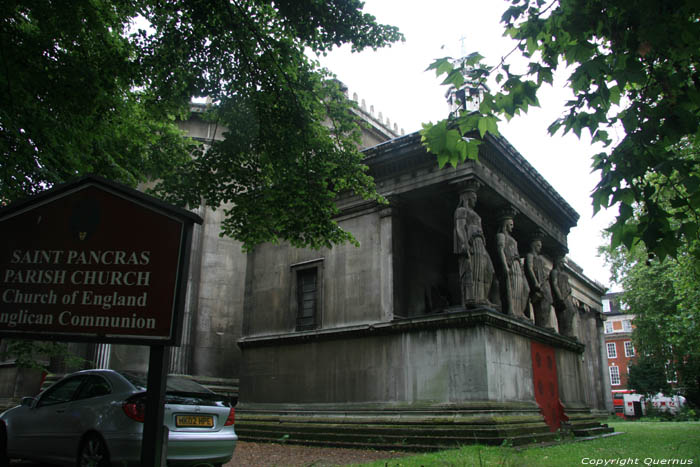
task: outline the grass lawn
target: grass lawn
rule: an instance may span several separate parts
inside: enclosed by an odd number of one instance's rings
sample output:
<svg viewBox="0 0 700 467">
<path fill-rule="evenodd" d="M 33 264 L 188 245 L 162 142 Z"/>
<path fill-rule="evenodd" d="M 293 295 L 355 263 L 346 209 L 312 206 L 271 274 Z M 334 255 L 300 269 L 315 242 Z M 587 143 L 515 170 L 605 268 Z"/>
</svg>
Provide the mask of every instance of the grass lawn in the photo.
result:
<svg viewBox="0 0 700 467">
<path fill-rule="evenodd" d="M 572 466 L 580 465 L 599 466 L 612 466 L 635 465 L 644 466 L 673 465 L 689 465 L 700 466 L 700 422 L 634 422 L 613 420 L 607 423 L 617 431 L 625 434 L 588 441 L 566 442 L 555 446 L 543 447 L 533 447 L 519 450 L 508 447 L 465 446 L 460 449 L 451 450 L 377 462 L 362 465 L 382 467 L 459 466 Z"/>
</svg>

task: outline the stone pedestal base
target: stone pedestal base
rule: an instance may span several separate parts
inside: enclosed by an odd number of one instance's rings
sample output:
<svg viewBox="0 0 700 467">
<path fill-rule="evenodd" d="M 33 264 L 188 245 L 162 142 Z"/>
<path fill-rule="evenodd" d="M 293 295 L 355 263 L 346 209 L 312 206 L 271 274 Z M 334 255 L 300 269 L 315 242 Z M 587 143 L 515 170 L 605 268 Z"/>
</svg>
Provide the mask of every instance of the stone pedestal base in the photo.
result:
<svg viewBox="0 0 700 467">
<path fill-rule="evenodd" d="M 599 426 L 585 402 L 581 358 L 584 348 L 579 342 L 489 309 L 459 310 L 417 318 L 345 328 L 246 338 L 239 340 L 243 358 L 240 394 L 236 427 L 241 439 L 278 440 L 341 446 L 406 447 L 410 449 L 436 449 L 472 442 L 499 444 L 505 440 L 518 444 L 549 440 L 563 422 L 566 428 Z"/>
</svg>

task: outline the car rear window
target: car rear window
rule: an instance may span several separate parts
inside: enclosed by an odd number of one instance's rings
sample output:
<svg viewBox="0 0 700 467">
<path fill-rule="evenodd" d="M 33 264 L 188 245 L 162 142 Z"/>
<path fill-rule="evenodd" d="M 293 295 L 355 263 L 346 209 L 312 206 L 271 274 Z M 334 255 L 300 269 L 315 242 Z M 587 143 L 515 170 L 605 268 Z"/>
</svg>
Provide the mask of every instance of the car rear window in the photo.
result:
<svg viewBox="0 0 700 467">
<path fill-rule="evenodd" d="M 189 378 L 173 375 L 168 375 L 166 382 L 166 392 L 191 393 L 213 393 L 209 389 L 196 382 Z M 122 375 L 138 389 L 145 391 L 147 388 L 147 374 L 143 373 L 123 372 Z"/>
</svg>

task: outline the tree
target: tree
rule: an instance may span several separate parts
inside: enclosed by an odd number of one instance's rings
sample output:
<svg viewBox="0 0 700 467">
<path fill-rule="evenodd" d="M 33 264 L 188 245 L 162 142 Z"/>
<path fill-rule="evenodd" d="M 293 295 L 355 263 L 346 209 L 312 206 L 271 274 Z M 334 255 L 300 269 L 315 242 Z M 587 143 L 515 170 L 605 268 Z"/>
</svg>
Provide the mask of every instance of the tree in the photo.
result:
<svg viewBox="0 0 700 467">
<path fill-rule="evenodd" d="M 648 370 L 655 371 L 664 370 L 664 380 L 678 379 L 680 387 L 687 399 L 696 405 L 700 405 L 700 346 L 698 338 L 700 334 L 700 271 L 697 258 L 689 249 L 700 249 L 700 241 L 694 240 L 679 249 L 675 258 L 669 257 L 662 259 L 650 255 L 643 244 L 638 243 L 629 248 L 621 246 L 614 249 L 609 246 L 603 249 L 613 274 L 613 279 L 623 287 L 622 300 L 635 315 L 634 323 L 633 340 L 640 359 L 638 366 L 630 369 L 631 384 L 637 390 L 646 391 Z"/>
<path fill-rule="evenodd" d="M 619 204 L 619 215 L 610 229 L 612 247 L 623 244 L 629 247 L 639 238 L 649 251 L 661 257 L 678 253 L 684 242 L 697 237 L 700 227 L 700 169 L 695 162 L 683 156 L 682 145 L 700 143 L 700 5 L 697 1 L 685 0 L 671 3 L 655 0 L 632 2 L 621 0 L 513 0 L 502 17 L 505 33 L 517 42 L 515 49 L 528 62 L 524 71 L 516 72 L 510 52 L 497 65 L 488 65 L 477 52 L 457 60 L 447 57 L 436 60 L 429 68 L 446 77 L 443 83 L 459 90 L 468 89 L 461 101 L 475 100 L 472 96 L 482 96 L 477 110 L 457 112 L 441 123 L 425 125 L 422 133 L 425 146 L 437 156 L 441 166 L 447 163 L 454 165 L 468 158 L 476 159 L 480 140 L 487 132 L 497 134 L 500 117 L 508 119 L 538 105 L 537 94 L 544 83 L 552 84 L 554 72 L 568 73 L 568 86 L 575 97 L 566 103 L 567 112 L 549 126 L 550 133 L 573 131 L 578 137 L 585 128 L 589 131 L 593 142 L 603 142 L 608 151 L 593 155 L 593 169 L 599 171 L 602 178 L 592 194 L 594 210 Z M 655 186 L 648 176 L 654 174 L 675 179 L 677 190 L 668 193 L 668 203 L 659 202 Z M 615 145 L 607 133 L 610 128 L 623 128 L 625 137 Z M 633 216 L 635 205 L 641 211 L 635 223 L 628 222 Z"/>
<path fill-rule="evenodd" d="M 370 199 L 380 200 L 358 150 L 359 126 L 336 79 L 306 55 L 307 49 L 319 54 L 347 42 L 356 50 L 381 47 L 403 38 L 394 27 L 378 24 L 371 15 L 363 14 L 360 0 L 193 0 L 77 0 L 70 2 L 13 0 L 4 3 L 0 16 L 0 206 L 89 172 L 132 185 L 160 179 L 152 193 L 182 205 L 226 208 L 223 233 L 239 239 L 247 249 L 263 241 L 287 240 L 298 246 L 326 246 L 353 239 L 333 221 L 337 194 L 348 191 Z M 205 117 L 228 129 L 225 140 L 202 145 L 184 137 L 176 122 L 188 116 L 191 98 L 209 96 L 214 104 Z M 51 343 L 9 342 L 6 349 L 22 366 L 31 365 L 65 348 Z"/>
<path fill-rule="evenodd" d="M 111 3 L 77 0 L 68 8 L 58 2 L 10 2 L 0 14 L 0 149 L 2 156 L 0 167 L 0 200 L 9 202 L 84 173 L 96 173 L 131 184 L 159 175 L 167 167 L 179 165 L 186 159 L 189 145 L 169 119 L 156 117 L 155 108 L 145 106 L 146 90 L 135 91 L 142 84 L 134 58 L 134 49 L 127 34 L 128 20 L 137 13 L 127 2 Z"/>
<path fill-rule="evenodd" d="M 655 359 L 644 356 L 640 356 L 634 364 L 629 366 L 629 374 L 627 382 L 628 389 L 634 390 L 640 394 L 652 396 L 660 393 L 669 394 L 671 388 L 666 373 L 666 368 Z"/>
<path fill-rule="evenodd" d="M 11 339 L 3 342 L 4 347 L 0 355 L 1 359 L 13 358 L 16 365 L 21 368 L 28 368 L 45 371 L 51 365 L 51 361 L 55 363 L 61 362 L 58 366 L 63 366 L 64 368 L 77 370 L 84 366 L 86 360 L 81 357 L 77 356 L 71 352 L 69 345 L 61 342 L 47 342 L 24 340 L 19 339 L 15 340 Z"/>
<path fill-rule="evenodd" d="M 369 199 L 379 199 L 356 145 L 359 129 L 350 111 L 351 105 L 332 76 L 306 55 L 307 49 L 320 54 L 345 42 L 357 49 L 382 47 L 402 38 L 394 27 L 377 24 L 373 17 L 362 13 L 360 0 L 304 1 L 237 0 L 191 1 L 75 0 L 68 9 L 62 2 L 24 0 L 9 2 L 0 14 L 0 200 L 5 203 L 88 172 L 131 184 L 157 179 L 162 180 L 153 192 L 178 204 L 227 206 L 223 232 L 242 241 L 247 248 L 264 241 L 287 240 L 296 245 L 317 247 L 352 239 L 331 218 L 336 212 L 334 201 L 338 194 L 347 190 Z M 215 104 L 206 116 L 227 129 L 226 140 L 198 146 L 177 130 L 176 119 L 187 117 L 191 97 L 209 96 Z"/>
</svg>

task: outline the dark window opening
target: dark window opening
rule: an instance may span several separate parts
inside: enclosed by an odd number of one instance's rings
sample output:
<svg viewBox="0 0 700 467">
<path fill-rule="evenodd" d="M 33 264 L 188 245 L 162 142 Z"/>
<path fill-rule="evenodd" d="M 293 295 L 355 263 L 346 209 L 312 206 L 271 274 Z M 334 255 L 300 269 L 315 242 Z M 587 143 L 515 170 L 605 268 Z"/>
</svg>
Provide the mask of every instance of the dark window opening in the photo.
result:
<svg viewBox="0 0 700 467">
<path fill-rule="evenodd" d="M 318 289 L 317 284 L 317 268 L 309 268 L 297 271 L 297 322 L 296 326 L 297 330 L 303 330 L 314 329 L 316 326 L 317 303 L 318 299 L 317 294 Z"/>
</svg>

